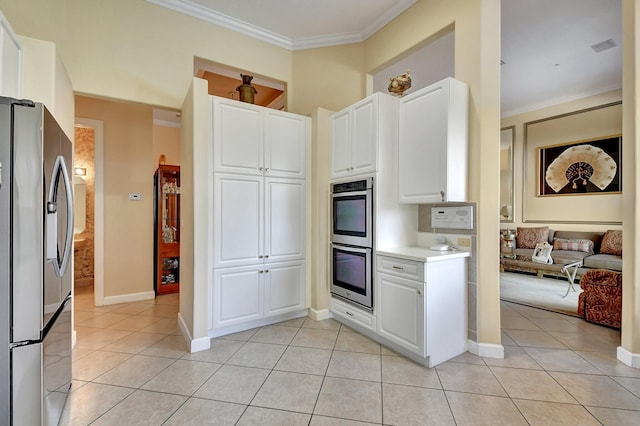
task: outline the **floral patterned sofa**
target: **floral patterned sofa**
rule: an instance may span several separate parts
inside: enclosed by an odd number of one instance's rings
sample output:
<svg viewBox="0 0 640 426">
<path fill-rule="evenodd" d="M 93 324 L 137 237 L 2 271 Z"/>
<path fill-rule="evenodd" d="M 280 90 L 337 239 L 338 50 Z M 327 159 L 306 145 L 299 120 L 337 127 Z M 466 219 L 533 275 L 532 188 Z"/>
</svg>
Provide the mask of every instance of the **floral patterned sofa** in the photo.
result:
<svg viewBox="0 0 640 426">
<path fill-rule="evenodd" d="M 536 273 L 540 277 L 547 275 L 562 277 L 567 276 L 561 270 L 563 265 L 582 260 L 582 267 L 578 268 L 576 277 L 580 278 L 588 271 L 592 269 L 602 269 L 622 272 L 622 230 L 610 230 L 603 232 L 565 231 L 554 231 L 546 227 L 520 227 L 516 229 L 515 239 L 510 242 L 513 247 L 505 251 L 505 235 L 501 233 L 501 249 L 500 264 L 501 270 L 508 271 Z M 536 244 L 546 241 L 554 247 L 551 253 L 553 264 L 544 264 L 533 262 L 532 257 Z"/>
<path fill-rule="evenodd" d="M 586 272 L 581 278 L 580 285 L 583 291 L 579 296 L 578 307 L 578 315 L 587 321 L 616 328 L 621 328 L 622 300 L 622 272 L 598 269 L 594 269 Z"/>
</svg>

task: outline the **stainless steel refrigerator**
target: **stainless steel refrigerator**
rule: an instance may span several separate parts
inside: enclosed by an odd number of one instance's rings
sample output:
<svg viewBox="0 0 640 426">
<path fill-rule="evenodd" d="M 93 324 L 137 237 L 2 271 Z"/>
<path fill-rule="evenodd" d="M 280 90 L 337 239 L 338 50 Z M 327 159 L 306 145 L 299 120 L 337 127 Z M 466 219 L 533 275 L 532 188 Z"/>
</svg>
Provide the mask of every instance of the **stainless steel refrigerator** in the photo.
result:
<svg viewBox="0 0 640 426">
<path fill-rule="evenodd" d="M 70 389 L 71 377 L 71 306 L 73 235 L 73 202 L 71 182 L 72 158 L 72 144 L 43 104 L 0 97 L 0 424 L 15 425 L 57 425 Z"/>
</svg>

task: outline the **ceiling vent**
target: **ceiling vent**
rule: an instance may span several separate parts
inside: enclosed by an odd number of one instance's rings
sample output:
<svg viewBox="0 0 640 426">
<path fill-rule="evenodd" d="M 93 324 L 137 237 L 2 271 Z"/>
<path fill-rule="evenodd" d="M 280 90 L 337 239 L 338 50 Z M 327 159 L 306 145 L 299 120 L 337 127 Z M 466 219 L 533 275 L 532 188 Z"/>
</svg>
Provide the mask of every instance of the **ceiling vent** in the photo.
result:
<svg viewBox="0 0 640 426">
<path fill-rule="evenodd" d="M 618 45 L 611 39 L 610 39 L 591 45 L 591 47 L 595 52 L 599 53 L 614 47 Z"/>
</svg>

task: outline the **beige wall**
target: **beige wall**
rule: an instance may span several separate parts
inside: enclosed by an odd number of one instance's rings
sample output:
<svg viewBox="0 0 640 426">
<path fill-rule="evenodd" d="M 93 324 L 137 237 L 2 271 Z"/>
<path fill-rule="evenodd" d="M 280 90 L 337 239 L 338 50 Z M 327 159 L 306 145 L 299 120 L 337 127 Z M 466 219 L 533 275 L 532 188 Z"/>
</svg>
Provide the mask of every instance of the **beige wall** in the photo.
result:
<svg viewBox="0 0 640 426">
<path fill-rule="evenodd" d="M 26 1 L 0 0 L 0 8 L 17 34 L 54 42 L 72 80 L 75 93 L 89 94 L 179 109 L 193 77 L 193 57 L 199 57 L 284 82 L 292 82 L 292 52 L 258 40 L 167 9 L 143 0 L 30 0 Z"/>
<path fill-rule="evenodd" d="M 151 107 L 77 96 L 75 106 L 77 116 L 85 118 L 98 119 L 104 121 L 104 262 L 105 266 L 104 287 L 104 297 L 108 297 L 153 291 L 153 212 L 152 131 L 153 112 Z M 143 201 L 129 201 L 128 194 L 134 192 L 143 194 Z"/>
<path fill-rule="evenodd" d="M 153 163 L 153 171 L 158 167 L 160 155 L 165 155 L 167 165 L 180 165 L 180 134 L 181 130 L 179 127 L 175 127 L 153 124 L 153 141 L 152 154 L 151 158 Z"/>
<path fill-rule="evenodd" d="M 366 79 L 364 65 L 364 43 L 296 51 L 293 57 L 293 84 L 289 86 L 291 101 L 289 105 L 289 111 L 300 114 L 309 115 L 317 108 L 323 108 L 334 111 L 338 111 L 352 104 L 365 97 L 365 83 Z"/>
<path fill-rule="evenodd" d="M 513 228 L 519 226 L 539 226 L 539 222 L 523 222 L 523 202 L 528 209 L 526 215 L 527 219 L 544 217 L 546 213 L 539 208 L 557 211 L 556 219 L 543 224 L 553 229 L 605 231 L 607 229 L 621 229 L 621 225 L 603 224 L 586 224 L 562 223 L 562 221 L 573 221 L 567 214 L 579 215 L 585 210 L 595 218 L 604 218 L 614 222 L 622 220 L 622 194 L 610 194 L 597 196 L 546 197 L 542 200 L 535 196 L 535 178 L 529 177 L 534 174 L 537 163 L 535 153 L 530 142 L 526 165 L 524 153 L 524 124 L 529 122 L 591 108 L 622 100 L 622 90 L 617 90 L 509 117 L 502 120 L 502 127 L 515 126 L 514 148 L 515 190 L 514 223 L 502 223 L 502 228 Z M 567 142 L 586 139 L 596 131 L 596 136 L 617 134 L 622 132 L 622 107 L 615 107 L 595 111 L 586 116 L 582 115 L 575 115 L 570 127 L 563 128 L 559 134 L 548 135 L 549 146 L 562 141 Z M 524 175 L 527 171 L 526 188 Z M 623 189 L 627 183 L 623 181 Z"/>
</svg>

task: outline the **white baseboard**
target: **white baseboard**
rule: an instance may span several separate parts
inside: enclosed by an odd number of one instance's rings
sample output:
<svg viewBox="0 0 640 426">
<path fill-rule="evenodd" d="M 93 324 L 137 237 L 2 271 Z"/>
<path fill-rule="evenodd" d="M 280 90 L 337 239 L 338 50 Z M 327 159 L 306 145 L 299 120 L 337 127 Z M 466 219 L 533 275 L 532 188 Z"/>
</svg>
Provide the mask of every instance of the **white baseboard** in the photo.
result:
<svg viewBox="0 0 640 426">
<path fill-rule="evenodd" d="M 140 301 L 147 300 L 151 300 L 155 298 L 155 292 L 151 291 L 135 293 L 133 293 L 115 296 L 104 296 L 104 305 L 108 305 L 124 303 Z"/>
<path fill-rule="evenodd" d="M 309 318 L 310 318 L 316 321 L 319 321 L 328 319 L 333 318 L 333 316 L 330 310 L 326 309 L 316 310 L 310 307 L 309 312 Z"/>
<path fill-rule="evenodd" d="M 629 366 L 635 368 L 640 368 L 640 354 L 630 352 L 621 346 L 617 347 L 617 359 Z"/>
<path fill-rule="evenodd" d="M 73 329 L 72 332 L 72 349 L 76 347 L 75 346 L 77 342 L 77 333 L 75 329 Z"/>
<path fill-rule="evenodd" d="M 468 339 L 467 346 L 469 352 L 481 357 L 493 358 L 504 359 L 504 346 L 499 344 L 479 343 Z"/>
<path fill-rule="evenodd" d="M 210 338 L 207 336 L 197 339 L 193 339 L 183 318 L 179 312 L 178 314 L 178 321 L 181 331 L 189 349 L 191 353 L 200 351 L 207 350 L 211 347 Z"/>
</svg>

